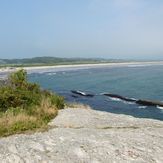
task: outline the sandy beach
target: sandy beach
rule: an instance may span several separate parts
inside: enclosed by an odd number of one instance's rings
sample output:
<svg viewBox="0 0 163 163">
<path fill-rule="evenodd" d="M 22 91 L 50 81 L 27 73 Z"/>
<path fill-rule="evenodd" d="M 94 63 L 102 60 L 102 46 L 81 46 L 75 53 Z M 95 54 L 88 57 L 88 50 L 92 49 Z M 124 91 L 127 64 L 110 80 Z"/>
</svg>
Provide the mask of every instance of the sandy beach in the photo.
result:
<svg viewBox="0 0 163 163">
<path fill-rule="evenodd" d="M 106 63 L 90 64 L 84 64 L 68 65 L 63 65 L 47 66 L 43 66 L 27 67 L 20 67 L 22 68 L 18 67 L 14 68 L 8 67 L 4 68 L 0 68 L 0 74 L 4 73 L 8 73 L 13 72 L 15 71 L 23 68 L 24 69 L 28 72 L 36 72 L 41 71 L 45 72 L 50 70 L 52 69 L 56 71 L 68 70 L 77 69 L 93 68 L 108 67 L 113 67 L 111 66 L 118 67 L 122 67 L 126 66 L 129 67 L 150 66 L 159 65 L 163 65 L 163 61 L 154 61 L 150 62 L 131 62 L 115 63 Z"/>
</svg>

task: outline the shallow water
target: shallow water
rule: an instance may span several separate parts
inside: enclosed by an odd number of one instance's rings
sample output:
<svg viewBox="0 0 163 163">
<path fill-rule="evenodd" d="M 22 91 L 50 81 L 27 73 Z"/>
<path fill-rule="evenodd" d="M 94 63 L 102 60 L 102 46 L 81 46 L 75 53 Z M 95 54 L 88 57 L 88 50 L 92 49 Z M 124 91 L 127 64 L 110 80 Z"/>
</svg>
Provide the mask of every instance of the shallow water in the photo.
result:
<svg viewBox="0 0 163 163">
<path fill-rule="evenodd" d="M 145 99 L 163 101 L 163 66 L 150 65 L 146 66 L 144 65 L 140 66 L 136 66 L 133 65 L 131 66 L 97 68 L 77 69 L 73 69 L 56 71 L 55 69 L 51 69 L 47 72 L 37 73 L 33 73 L 29 74 L 30 81 L 37 82 L 44 88 L 54 91 L 64 96 L 67 101 L 74 102 L 79 102 L 83 103 L 88 104 L 94 108 L 94 109 L 106 111 L 119 114 L 124 114 L 131 115 L 136 117 L 140 117 L 156 119 L 163 120 L 163 109 L 160 107 L 148 107 L 142 106 L 132 103 L 128 103 L 121 100 L 110 98 L 99 94 L 106 92 L 117 94 L 127 97 L 139 99 Z M 96 94 L 93 98 L 80 96 L 72 97 L 71 90 L 82 90 L 80 91 Z"/>
</svg>

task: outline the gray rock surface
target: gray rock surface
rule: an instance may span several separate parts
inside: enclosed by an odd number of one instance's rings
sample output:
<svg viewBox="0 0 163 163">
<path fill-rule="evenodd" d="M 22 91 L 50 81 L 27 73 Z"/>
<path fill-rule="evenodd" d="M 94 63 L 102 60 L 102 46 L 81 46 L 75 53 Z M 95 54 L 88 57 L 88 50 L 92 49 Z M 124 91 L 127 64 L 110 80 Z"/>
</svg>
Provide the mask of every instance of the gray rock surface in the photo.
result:
<svg viewBox="0 0 163 163">
<path fill-rule="evenodd" d="M 39 162 L 44 163 L 118 163 L 163 163 L 163 122 L 161 121 L 135 118 L 130 116 L 123 115 L 119 115 L 87 109 L 72 109 L 68 108 L 60 111 L 58 116 L 49 124 L 53 128 L 48 131 L 41 133 L 36 133 L 29 135 L 22 134 L 0 139 L 0 163 L 37 163 Z"/>
</svg>

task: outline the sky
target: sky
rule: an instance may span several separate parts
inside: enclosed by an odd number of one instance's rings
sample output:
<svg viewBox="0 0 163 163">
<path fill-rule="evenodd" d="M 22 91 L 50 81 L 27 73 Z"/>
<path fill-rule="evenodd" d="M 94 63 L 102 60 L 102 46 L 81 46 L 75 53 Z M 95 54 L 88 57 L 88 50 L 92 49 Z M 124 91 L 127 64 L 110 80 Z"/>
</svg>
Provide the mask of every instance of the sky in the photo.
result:
<svg viewBox="0 0 163 163">
<path fill-rule="evenodd" d="M 0 0 L 0 58 L 23 58 L 41 56 L 70 57 L 86 57 L 124 59 L 163 59 L 163 0 Z"/>
</svg>

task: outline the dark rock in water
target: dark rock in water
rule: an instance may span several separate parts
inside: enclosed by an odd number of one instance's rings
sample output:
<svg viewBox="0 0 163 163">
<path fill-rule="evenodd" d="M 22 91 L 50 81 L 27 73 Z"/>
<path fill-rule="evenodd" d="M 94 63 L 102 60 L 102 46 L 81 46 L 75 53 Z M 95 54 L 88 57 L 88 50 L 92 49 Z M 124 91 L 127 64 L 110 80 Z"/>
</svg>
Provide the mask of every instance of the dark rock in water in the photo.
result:
<svg viewBox="0 0 163 163">
<path fill-rule="evenodd" d="M 138 100 L 134 99 L 125 97 L 115 94 L 105 93 L 101 94 L 107 96 L 114 98 L 116 98 L 129 102 L 136 102 Z"/>
<path fill-rule="evenodd" d="M 137 100 L 136 103 L 141 105 L 150 106 L 159 106 L 163 107 L 163 102 L 156 101 L 148 100 Z"/>
<path fill-rule="evenodd" d="M 72 93 L 77 94 L 83 96 L 90 97 L 94 97 L 94 95 L 92 94 L 87 93 L 79 91 L 71 90 Z"/>
<path fill-rule="evenodd" d="M 137 104 L 147 106 L 155 106 L 155 107 L 159 106 L 163 107 L 163 102 L 156 101 L 150 100 L 145 100 L 139 99 L 139 100 L 131 98 L 124 97 L 116 94 L 105 93 L 101 94 L 107 96 L 114 98 L 116 98 L 129 102 L 135 102 Z"/>
<path fill-rule="evenodd" d="M 137 99 L 125 97 L 117 94 L 105 93 L 101 94 L 109 97 L 114 98 L 115 98 L 125 101 L 129 102 L 133 102 L 140 105 L 149 106 L 155 106 L 155 107 L 159 106 L 163 107 L 163 102 L 155 101 L 151 100 L 147 100 Z M 70 91 L 74 94 L 75 94 L 77 95 L 71 95 L 73 96 L 71 97 L 78 98 L 78 96 L 75 96 L 78 95 L 83 96 L 90 97 L 94 97 L 94 95 L 92 94 L 87 93 L 79 91 L 73 90 Z"/>
</svg>

